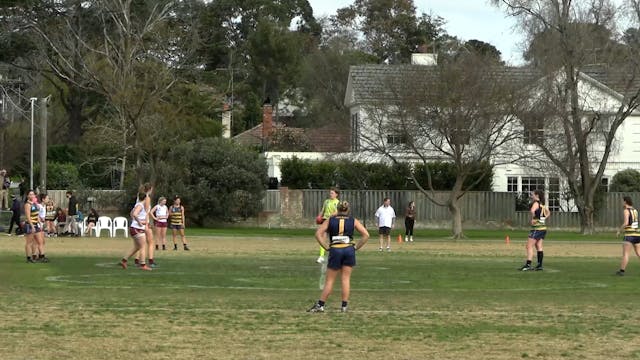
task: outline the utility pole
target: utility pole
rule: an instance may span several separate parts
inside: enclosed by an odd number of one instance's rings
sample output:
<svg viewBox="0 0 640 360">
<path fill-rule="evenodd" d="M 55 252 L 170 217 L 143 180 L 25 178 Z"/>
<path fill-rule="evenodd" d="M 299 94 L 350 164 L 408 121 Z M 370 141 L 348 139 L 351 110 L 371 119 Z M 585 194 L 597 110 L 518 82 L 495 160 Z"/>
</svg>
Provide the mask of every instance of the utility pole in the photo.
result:
<svg viewBox="0 0 640 360">
<path fill-rule="evenodd" d="M 47 106 L 50 98 L 50 96 L 40 99 L 40 118 L 41 116 L 40 132 L 40 192 L 45 194 L 47 186 L 47 134 L 48 112 Z"/>
<path fill-rule="evenodd" d="M 33 184 L 34 186 L 33 179 L 33 173 L 34 151 L 34 129 L 35 107 L 35 103 L 38 99 L 34 97 L 30 97 L 31 107 L 31 112 L 30 135 L 30 172 L 29 189 L 32 190 L 34 189 Z"/>
</svg>

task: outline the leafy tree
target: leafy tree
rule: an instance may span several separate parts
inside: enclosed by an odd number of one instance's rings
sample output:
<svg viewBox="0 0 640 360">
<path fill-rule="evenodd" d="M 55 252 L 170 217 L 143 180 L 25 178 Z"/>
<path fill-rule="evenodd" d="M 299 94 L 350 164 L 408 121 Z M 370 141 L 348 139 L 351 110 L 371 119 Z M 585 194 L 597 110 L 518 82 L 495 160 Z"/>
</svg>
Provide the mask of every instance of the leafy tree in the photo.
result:
<svg viewBox="0 0 640 360">
<path fill-rule="evenodd" d="M 179 194 L 185 204 L 187 217 L 200 227 L 213 220 L 231 220 L 237 217 L 255 216 L 261 209 L 261 202 L 267 183 L 267 164 L 263 157 L 258 154 L 224 139 L 215 138 L 193 140 L 176 146 L 171 151 L 163 172 L 165 176 L 157 183 L 156 192 L 158 196 Z"/>
<path fill-rule="evenodd" d="M 616 173 L 612 179 L 610 187 L 610 191 L 615 192 L 640 192 L 640 174 L 637 170 L 631 169 L 627 169 Z"/>
<path fill-rule="evenodd" d="M 351 6 L 337 10 L 335 21 L 343 27 L 358 29 L 362 34 L 365 40 L 365 50 L 375 55 L 379 62 L 398 63 L 408 63 L 412 54 L 422 45 L 432 45 L 435 49 L 437 41 L 445 34 L 443 28 L 444 22 L 442 18 L 429 15 L 423 13 L 419 19 L 416 15 L 416 9 L 413 0 L 355 0 Z"/>
</svg>

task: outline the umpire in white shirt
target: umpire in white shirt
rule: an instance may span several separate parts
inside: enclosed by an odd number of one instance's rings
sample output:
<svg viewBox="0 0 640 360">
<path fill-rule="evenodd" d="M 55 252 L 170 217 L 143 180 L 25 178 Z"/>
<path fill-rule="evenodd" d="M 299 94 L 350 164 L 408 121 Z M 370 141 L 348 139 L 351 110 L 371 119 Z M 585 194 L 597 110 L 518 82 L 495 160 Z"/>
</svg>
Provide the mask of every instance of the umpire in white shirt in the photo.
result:
<svg viewBox="0 0 640 360">
<path fill-rule="evenodd" d="M 383 204 L 376 210 L 375 216 L 377 220 L 379 232 L 379 239 L 380 244 L 379 251 L 383 251 L 384 239 L 386 238 L 387 245 L 386 247 L 387 251 L 391 251 L 390 246 L 391 239 L 390 234 L 392 229 L 394 228 L 396 215 L 394 210 L 391 206 L 390 198 L 386 197 L 383 201 Z"/>
</svg>

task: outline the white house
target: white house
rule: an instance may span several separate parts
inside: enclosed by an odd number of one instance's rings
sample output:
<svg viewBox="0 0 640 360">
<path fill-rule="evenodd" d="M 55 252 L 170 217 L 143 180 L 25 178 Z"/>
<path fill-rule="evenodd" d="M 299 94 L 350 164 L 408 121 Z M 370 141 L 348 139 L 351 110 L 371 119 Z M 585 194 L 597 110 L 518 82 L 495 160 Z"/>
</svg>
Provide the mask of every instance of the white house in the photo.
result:
<svg viewBox="0 0 640 360">
<path fill-rule="evenodd" d="M 364 65 L 351 67 L 345 97 L 345 105 L 350 109 L 351 121 L 351 149 L 355 154 L 363 151 L 362 140 L 371 131 L 379 131 L 378 139 L 390 146 L 404 142 L 393 129 L 376 126 L 371 127 L 371 104 L 385 104 L 387 100 L 393 96 L 389 84 L 395 84 L 401 87 L 408 87 L 412 74 L 420 74 L 420 80 L 429 79 L 429 72 L 435 72 L 434 61 L 425 61 L 420 57 L 411 65 Z M 526 161 L 515 160 L 497 164 L 494 169 L 493 191 L 529 192 L 535 189 L 545 188 L 549 200 L 548 205 L 554 210 L 574 210 L 572 205 L 561 198 L 566 184 L 555 167 L 550 164 L 544 167 L 548 170 L 535 169 Z M 622 92 L 627 88 L 628 80 L 618 72 L 601 65 L 584 67 L 580 72 L 579 95 L 583 111 L 597 113 L 604 119 L 615 114 L 623 99 Z M 602 182 L 602 186 L 608 186 L 611 178 L 619 171 L 630 168 L 640 170 L 640 114 L 634 111 L 624 122 L 617 132 L 613 150 L 609 158 Z M 531 68 L 523 67 L 503 67 L 504 75 L 533 85 L 533 89 L 543 76 Z M 519 129 L 525 134 L 521 138 L 520 148 L 524 151 L 535 153 L 537 148 L 533 144 L 537 137 L 544 136 L 547 130 L 542 122 L 537 128 Z M 595 144 L 591 152 L 596 155 L 602 152 L 602 148 Z M 439 156 L 433 155 L 434 161 Z"/>
</svg>

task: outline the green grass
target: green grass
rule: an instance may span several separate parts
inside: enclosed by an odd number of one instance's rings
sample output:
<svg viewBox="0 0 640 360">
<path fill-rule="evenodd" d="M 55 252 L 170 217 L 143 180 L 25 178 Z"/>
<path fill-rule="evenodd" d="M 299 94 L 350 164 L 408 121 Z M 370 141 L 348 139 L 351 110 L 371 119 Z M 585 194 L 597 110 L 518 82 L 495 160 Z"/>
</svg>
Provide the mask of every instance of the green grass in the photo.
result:
<svg viewBox="0 0 640 360">
<path fill-rule="evenodd" d="M 640 286 L 640 266 L 634 258 L 625 277 L 612 276 L 619 263 L 619 243 L 546 242 L 546 271 L 526 273 L 516 271 L 523 258 L 522 241 L 513 240 L 509 247 L 498 239 L 453 242 L 421 240 L 413 244 L 392 244 L 393 252 L 378 253 L 375 239 L 358 254 L 358 265 L 353 274 L 349 314 L 340 314 L 340 287 L 338 282 L 323 314 L 309 314 L 304 311 L 318 298 L 319 266 L 314 263 L 317 247 L 306 232 L 304 237 L 248 234 L 190 238 L 193 251 L 160 251 L 156 257 L 161 266 L 151 272 L 118 268 L 115 261 L 130 247 L 130 239 L 49 239 L 50 264 L 25 264 L 21 252 L 23 238 L 9 237 L 0 239 L 0 324 L 0 351 L 1 359 L 129 359 L 142 356 L 163 359 L 299 359 L 341 358 L 360 359 L 497 359 L 532 358 L 563 359 L 640 358 L 640 348 L 631 341 L 640 331 L 637 325 L 640 317 L 634 310 Z"/>
<path fill-rule="evenodd" d="M 313 236 L 314 228 L 298 229 L 274 228 L 270 229 L 260 228 L 248 228 L 223 227 L 219 228 L 186 228 L 187 235 L 196 236 L 211 236 L 260 237 L 266 236 L 283 237 L 290 237 Z M 577 232 L 550 230 L 548 236 L 555 241 L 612 241 L 617 242 L 621 239 L 615 237 L 615 232 L 597 233 L 590 235 L 584 235 Z M 528 231 L 524 230 L 478 230 L 472 229 L 463 231 L 467 240 L 504 240 L 507 235 L 511 238 L 526 238 Z M 415 231 L 415 238 L 433 240 L 445 240 L 449 239 L 451 235 L 451 231 L 446 229 L 419 229 Z M 394 238 L 399 234 L 404 234 L 404 228 L 400 228 L 393 231 Z M 373 236 L 377 233 L 375 228 L 369 227 L 368 229 Z"/>
</svg>

